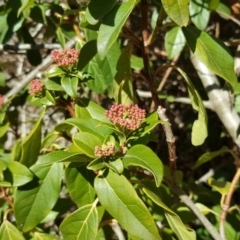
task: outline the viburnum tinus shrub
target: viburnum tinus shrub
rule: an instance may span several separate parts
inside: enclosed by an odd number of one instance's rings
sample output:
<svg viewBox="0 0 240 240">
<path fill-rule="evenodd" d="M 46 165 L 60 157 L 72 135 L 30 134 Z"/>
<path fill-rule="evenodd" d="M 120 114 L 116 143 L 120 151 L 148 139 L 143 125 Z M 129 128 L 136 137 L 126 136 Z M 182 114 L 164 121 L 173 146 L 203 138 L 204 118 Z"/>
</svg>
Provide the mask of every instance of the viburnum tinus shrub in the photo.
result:
<svg viewBox="0 0 240 240">
<path fill-rule="evenodd" d="M 51 35 L 51 41 L 57 40 L 64 49 L 50 52 L 53 63 L 43 74 L 42 78 L 33 78 L 28 87 L 28 102 L 42 108 L 28 136 L 22 139 L 18 134 L 18 126 L 11 128 L 17 139 L 13 147 L 5 151 L 4 146 L 0 152 L 0 214 L 1 218 L 0 239 L 38 240 L 43 239 L 85 240 L 104 239 L 140 239 L 147 240 L 174 239 L 189 240 L 214 238 L 215 240 L 236 239 L 238 217 L 235 213 L 236 205 L 231 207 L 231 201 L 239 173 L 239 158 L 227 148 L 203 155 L 194 163 L 193 170 L 215 157 L 230 152 L 236 162 L 237 170 L 232 182 L 220 181 L 210 177 L 207 182 L 208 187 L 200 186 L 196 179 L 183 179 L 184 173 L 177 170 L 175 144 L 175 139 L 165 110 L 159 98 L 163 93 L 156 91 L 163 88 L 164 83 L 159 73 L 171 68 L 178 71 L 176 79 L 183 79 L 196 117 L 194 122 L 187 121 L 187 131 L 191 131 L 191 141 L 193 146 L 202 145 L 208 136 L 208 119 L 204 103 L 195 85 L 199 79 L 195 75 L 192 81 L 184 70 L 193 56 L 205 65 L 211 74 L 198 70 L 206 77 L 214 73 L 225 80 L 235 95 L 239 94 L 239 84 L 233 69 L 233 59 L 225 47 L 205 30 L 209 23 L 211 13 L 217 15 L 232 18 L 222 1 L 166 1 L 128 0 L 124 1 L 106 0 L 91 0 L 84 4 L 80 1 L 27 1 L 21 5 L 10 0 L 0 7 L 2 28 L 0 40 L 4 42 L 12 36 L 22 42 L 35 43 L 32 30 L 44 24 L 44 30 L 39 34 L 47 38 Z M 0 95 L 0 136 L 3 141 L 13 120 L 14 96 L 7 99 Z M 66 114 L 66 119 L 51 130 L 42 131 L 42 123 L 50 108 L 57 112 L 63 109 Z M 27 56 L 30 63 L 35 66 L 41 62 L 40 52 L 27 49 Z M 149 142 L 154 142 L 168 158 L 163 160 L 169 165 L 163 165 L 162 161 L 150 146 Z M 168 63 L 179 56 L 184 51 L 184 63 L 182 68 Z M 162 134 L 155 135 L 157 125 L 163 128 L 166 144 L 162 147 L 158 137 Z M 66 48 L 65 41 L 77 35 L 76 46 L 70 49 Z M 137 87 L 148 88 L 147 101 L 142 100 Z M 107 100 L 107 104 L 97 104 L 103 96 Z M 169 82 L 175 93 L 175 85 Z M 232 215 L 228 223 L 227 214 Z M 211 84 L 208 91 L 214 86 L 219 84 Z M 26 95 L 26 88 L 20 94 Z"/>
</svg>

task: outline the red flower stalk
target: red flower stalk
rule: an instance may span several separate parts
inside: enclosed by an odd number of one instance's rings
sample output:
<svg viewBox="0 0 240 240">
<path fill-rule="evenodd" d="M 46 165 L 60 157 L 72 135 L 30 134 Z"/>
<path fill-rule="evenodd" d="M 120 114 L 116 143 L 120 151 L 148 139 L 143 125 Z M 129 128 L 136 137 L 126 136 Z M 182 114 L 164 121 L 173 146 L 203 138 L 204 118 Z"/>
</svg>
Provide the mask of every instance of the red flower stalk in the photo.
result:
<svg viewBox="0 0 240 240">
<path fill-rule="evenodd" d="M 136 105 L 128 105 L 118 104 L 114 104 L 109 111 L 108 109 L 105 114 L 108 119 L 112 121 L 115 125 L 123 129 L 128 130 L 134 130 L 140 127 L 142 121 L 145 117 L 146 112 L 144 111 L 146 110 L 141 109 Z"/>
<path fill-rule="evenodd" d="M 53 50 L 51 53 L 51 57 L 54 62 L 56 62 L 59 67 L 70 67 L 77 62 L 80 51 L 75 49 L 67 49 L 65 50 Z"/>
<path fill-rule="evenodd" d="M 36 95 L 34 96 L 41 97 L 43 94 L 44 88 L 44 84 L 41 80 L 37 79 L 32 80 L 29 84 L 29 94 Z"/>
<path fill-rule="evenodd" d="M 97 146 L 95 148 L 94 154 L 98 157 L 100 158 L 101 157 L 111 156 L 114 155 L 115 151 L 115 147 L 114 146 L 111 142 L 107 142 L 107 143 L 102 145 L 101 147 Z"/>
<path fill-rule="evenodd" d="M 4 104 L 4 96 L 2 95 L 0 95 L 0 110 L 1 110 Z"/>
</svg>

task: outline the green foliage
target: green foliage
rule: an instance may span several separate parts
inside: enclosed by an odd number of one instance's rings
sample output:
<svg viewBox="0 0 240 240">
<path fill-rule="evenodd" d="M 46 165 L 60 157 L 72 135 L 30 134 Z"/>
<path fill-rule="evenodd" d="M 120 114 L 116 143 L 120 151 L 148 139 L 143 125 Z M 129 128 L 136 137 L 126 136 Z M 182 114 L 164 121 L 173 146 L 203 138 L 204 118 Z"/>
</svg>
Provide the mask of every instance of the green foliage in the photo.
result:
<svg viewBox="0 0 240 240">
<path fill-rule="evenodd" d="M 0 43 L 17 42 L 32 45 L 24 53 L 29 64 L 42 73 L 40 94 L 35 94 L 30 85 L 29 96 L 25 88 L 16 95 L 6 98 L 2 96 L 9 90 L 8 79 L 4 75 L 5 61 L 0 63 L 0 239 L 7 240 L 23 239 L 40 240 L 82 240 L 119 239 L 143 240 L 178 239 L 182 240 L 225 239 L 223 228 L 228 239 L 238 239 L 239 207 L 233 193 L 239 187 L 233 180 L 233 161 L 223 161 L 227 167 L 225 172 L 211 160 L 215 158 L 232 157 L 237 168 L 235 179 L 239 176 L 239 160 L 229 136 L 230 146 L 223 148 L 221 138 L 226 132 L 216 137 L 213 133 L 214 124 L 212 115 L 205 108 L 206 95 L 190 65 L 191 53 L 211 71 L 220 77 L 223 84 L 228 83 L 236 96 L 240 91 L 240 85 L 234 71 L 233 48 L 229 51 L 220 38 L 214 38 L 210 25 L 219 17 L 232 20 L 230 7 L 221 1 L 179 0 L 129 0 L 53 1 L 9 0 L 0 5 Z M 63 50 L 69 45 L 69 39 L 75 38 L 75 47 L 81 54 L 69 64 L 61 65 L 56 61 L 52 64 L 45 58 L 50 52 L 32 48 L 39 40 L 40 34 L 42 43 L 58 43 Z M 188 96 L 193 109 L 186 107 L 182 114 L 173 103 L 182 93 Z M 172 68 L 176 70 L 170 79 L 183 79 L 184 83 L 176 87 L 175 80 L 169 81 L 166 88 L 171 90 L 162 89 L 169 71 L 159 79 L 158 72 Z M 199 178 L 210 168 L 216 168 L 216 175 L 205 180 L 208 186 L 201 185 Z M 25 109 L 26 103 L 38 115 L 30 120 L 25 114 L 18 116 L 18 109 Z M 111 104 L 128 107 L 124 112 L 107 110 Z M 140 112 L 132 107 L 136 104 L 143 109 L 145 118 L 140 120 Z M 205 217 L 212 221 L 204 227 L 198 223 Z M 219 143 L 212 148 L 208 143 L 215 137 Z M 188 149 L 190 139 L 181 136 L 189 136 L 196 153 Z M 221 238 L 215 238 L 209 228 L 217 233 L 220 228 Z M 68 52 L 61 60 L 69 61 L 73 56 Z M 168 120 L 168 112 L 173 106 L 175 113 Z M 196 159 L 186 167 L 184 159 Z M 168 63 L 173 59 L 181 62 L 175 66 Z M 141 95 L 140 90 L 149 90 L 147 97 Z M 221 220 L 226 206 L 228 218 Z M 47 117 L 53 122 L 51 126 L 45 123 Z M 54 114 L 61 114 L 64 120 L 60 120 Z M 137 119 L 140 125 L 131 129 Z M 181 121 L 182 127 L 176 128 L 176 123 Z M 182 144 L 184 140 L 184 148 L 174 149 Z M 14 136 L 9 145 L 9 134 Z M 177 136 L 175 141 L 172 130 Z M 149 30 L 150 24 L 154 30 Z M 44 67 L 37 68 L 42 63 Z"/>
</svg>

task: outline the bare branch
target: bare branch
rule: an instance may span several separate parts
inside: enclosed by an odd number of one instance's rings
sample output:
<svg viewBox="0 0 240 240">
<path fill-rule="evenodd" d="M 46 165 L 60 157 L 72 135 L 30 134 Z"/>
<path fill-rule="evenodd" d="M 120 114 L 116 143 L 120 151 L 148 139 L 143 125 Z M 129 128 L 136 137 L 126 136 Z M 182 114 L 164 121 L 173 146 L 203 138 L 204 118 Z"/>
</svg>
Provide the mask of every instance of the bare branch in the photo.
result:
<svg viewBox="0 0 240 240">
<path fill-rule="evenodd" d="M 192 54 L 191 60 L 204 86 L 209 98 L 209 100 L 219 118 L 225 127 L 230 136 L 231 136 L 236 144 L 240 147 L 240 135 L 237 134 L 240 123 L 240 119 L 238 115 L 231 105 L 230 94 L 229 92 L 220 88 L 218 80 L 216 76 L 202 63 L 195 57 Z"/>
</svg>

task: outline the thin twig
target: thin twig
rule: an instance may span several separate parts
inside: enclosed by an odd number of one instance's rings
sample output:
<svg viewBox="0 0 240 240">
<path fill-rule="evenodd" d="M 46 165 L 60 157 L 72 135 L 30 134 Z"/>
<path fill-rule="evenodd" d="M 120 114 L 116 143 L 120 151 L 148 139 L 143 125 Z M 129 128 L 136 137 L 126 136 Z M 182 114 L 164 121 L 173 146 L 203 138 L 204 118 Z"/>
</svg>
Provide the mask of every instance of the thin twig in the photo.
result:
<svg viewBox="0 0 240 240">
<path fill-rule="evenodd" d="M 16 51 L 27 50 L 31 50 L 48 49 L 59 49 L 61 48 L 60 44 L 54 43 L 50 44 L 18 44 L 14 45 L 4 44 L 0 44 L 0 51 Z"/>
<path fill-rule="evenodd" d="M 225 232 L 224 223 L 225 223 L 229 208 L 230 208 L 230 205 L 234 190 L 235 190 L 235 187 L 240 177 L 240 168 L 237 168 L 236 174 L 235 175 L 232 181 L 230 186 L 229 191 L 225 198 L 224 203 L 222 206 L 222 211 L 220 221 L 220 233 L 221 237 L 225 240 L 226 239 Z"/>
<path fill-rule="evenodd" d="M 163 124 L 164 131 L 166 136 L 166 140 L 168 145 L 169 156 L 169 160 L 171 176 L 173 181 L 173 184 L 176 184 L 177 181 L 176 180 L 175 172 L 176 168 L 176 162 L 177 156 L 176 158 L 175 143 L 175 138 L 172 131 L 171 126 L 168 124 Z M 158 115 L 160 120 L 168 122 L 168 119 L 165 113 L 166 109 L 165 109 L 160 106 L 159 106 L 157 110 Z"/>
<path fill-rule="evenodd" d="M 179 186 L 177 185 L 174 186 L 172 183 L 169 183 L 173 192 L 181 199 L 184 204 L 190 208 L 197 217 L 202 223 L 211 235 L 212 236 L 214 240 L 223 240 L 219 233 L 217 231 L 211 223 L 199 210 L 195 205 L 193 202 Z"/>
<path fill-rule="evenodd" d="M 154 85 L 154 83 L 150 69 L 149 60 L 149 55 L 148 36 L 148 29 L 147 31 L 148 23 L 148 5 L 147 0 L 141 0 L 141 4 L 142 22 L 142 49 L 143 61 L 144 65 L 145 75 L 148 81 L 150 92 L 151 90 L 153 101 L 154 101 L 156 106 L 158 106 L 160 105 L 160 101 L 158 97 L 156 89 Z"/>
</svg>

